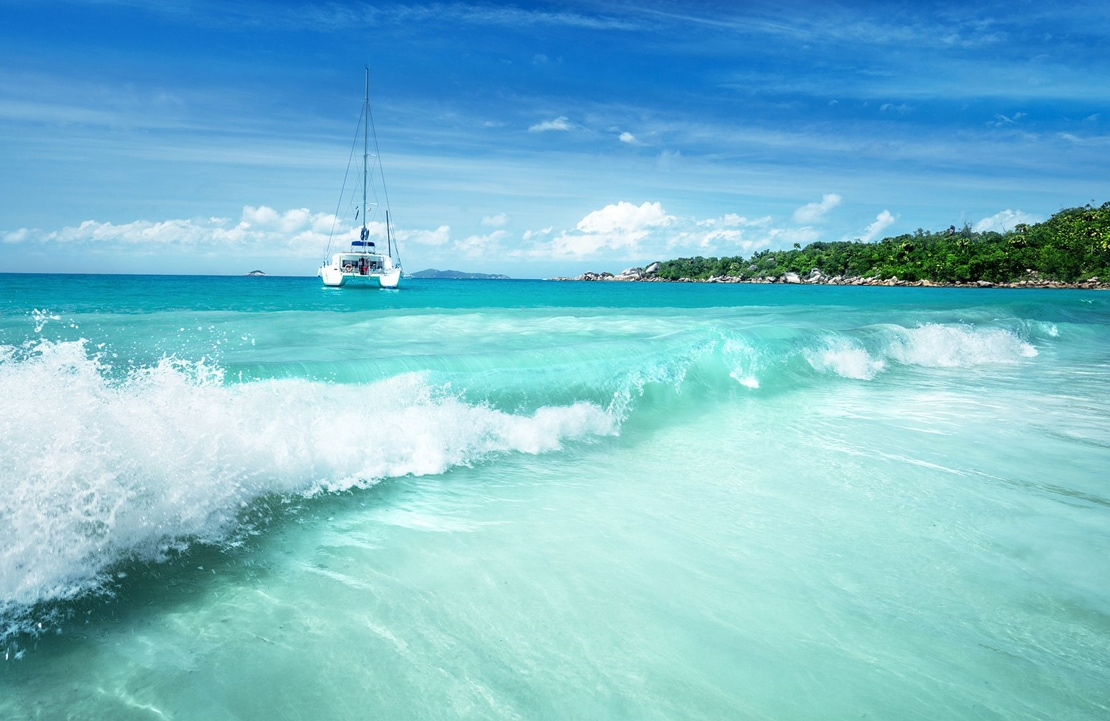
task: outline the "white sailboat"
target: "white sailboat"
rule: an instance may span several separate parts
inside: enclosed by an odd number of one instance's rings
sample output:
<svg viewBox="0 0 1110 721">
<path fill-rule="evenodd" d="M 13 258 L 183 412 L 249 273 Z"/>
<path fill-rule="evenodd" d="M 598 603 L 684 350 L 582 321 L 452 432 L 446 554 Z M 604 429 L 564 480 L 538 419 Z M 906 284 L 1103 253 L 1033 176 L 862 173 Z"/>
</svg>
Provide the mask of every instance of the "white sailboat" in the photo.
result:
<svg viewBox="0 0 1110 721">
<path fill-rule="evenodd" d="M 362 204 L 356 211 L 356 217 L 361 217 L 362 223 L 358 239 L 351 240 L 349 249 L 329 255 L 331 248 L 331 239 L 318 275 L 326 286 L 335 287 L 367 285 L 385 288 L 398 288 L 402 275 L 400 260 L 394 237 L 388 205 L 388 194 L 385 195 L 386 205 L 384 224 L 385 246 L 384 253 L 370 237 L 368 218 L 372 208 L 367 201 L 367 191 L 370 180 L 369 169 L 369 136 L 372 123 L 369 107 L 369 68 L 366 72 L 364 102 L 362 121 L 364 140 L 362 183 Z M 385 191 L 383 174 L 382 179 L 383 194 Z M 375 151 L 377 141 L 375 133 Z"/>
</svg>

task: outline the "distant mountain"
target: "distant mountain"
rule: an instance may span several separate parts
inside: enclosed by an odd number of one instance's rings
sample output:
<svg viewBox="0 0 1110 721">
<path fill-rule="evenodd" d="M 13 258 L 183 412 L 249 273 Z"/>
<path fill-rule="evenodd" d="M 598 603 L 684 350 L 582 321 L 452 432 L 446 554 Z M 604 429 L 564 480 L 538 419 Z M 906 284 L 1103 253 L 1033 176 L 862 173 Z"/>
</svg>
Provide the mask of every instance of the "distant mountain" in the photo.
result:
<svg viewBox="0 0 1110 721">
<path fill-rule="evenodd" d="M 405 274 L 409 277 L 421 279 L 495 279 L 499 280 L 506 279 L 511 279 L 508 275 L 496 274 L 470 273 L 453 270 L 448 270 L 426 269 L 415 273 Z"/>
</svg>

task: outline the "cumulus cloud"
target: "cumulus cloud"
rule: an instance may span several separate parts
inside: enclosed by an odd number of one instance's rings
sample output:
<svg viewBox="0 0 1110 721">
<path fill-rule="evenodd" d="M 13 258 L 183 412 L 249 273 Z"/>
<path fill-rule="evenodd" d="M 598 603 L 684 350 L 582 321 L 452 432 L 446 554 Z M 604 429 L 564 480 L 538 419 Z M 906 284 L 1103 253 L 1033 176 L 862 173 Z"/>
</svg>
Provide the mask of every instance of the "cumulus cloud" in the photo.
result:
<svg viewBox="0 0 1110 721">
<path fill-rule="evenodd" d="M 28 241 L 32 236 L 34 232 L 42 232 L 40 231 L 33 231 L 27 228 L 22 228 L 15 231 L 9 231 L 0 236 L 0 242 L 7 244 L 18 244 Z"/>
<path fill-rule="evenodd" d="M 894 223 L 896 219 L 888 210 L 884 209 L 868 227 L 860 239 L 865 242 L 869 242 L 876 239 L 887 228 Z"/>
<path fill-rule="evenodd" d="M 665 245 L 666 252 L 679 254 L 693 252 L 710 255 L 732 255 L 749 252 L 766 244 L 759 238 L 747 238 L 745 229 L 726 227 L 716 227 L 717 223 L 710 221 L 700 221 L 695 224 L 697 228 L 671 234 Z"/>
<path fill-rule="evenodd" d="M 141 254 L 179 250 L 208 253 L 226 251 L 245 253 L 263 252 L 273 255 L 302 256 L 319 252 L 326 246 L 330 232 L 335 228 L 337 238 L 357 233 L 356 229 L 336 225 L 335 215 L 325 213 L 313 213 L 306 209 L 294 209 L 281 212 L 266 206 L 245 206 L 238 221 L 218 217 L 153 221 L 139 220 L 126 223 L 86 220 L 77 225 L 51 231 L 24 228 L 4 234 L 3 241 L 9 243 L 87 247 Z M 384 238 L 384 224 L 378 223 L 369 225 L 370 234 Z"/>
<path fill-rule="evenodd" d="M 770 228 L 772 220 L 769 216 L 750 218 L 730 212 L 719 217 L 699 219 L 668 214 L 660 202 L 633 203 L 622 201 L 589 213 L 578 222 L 573 230 L 563 230 L 547 241 L 544 236 L 552 230 L 525 233 L 523 239 L 534 244 L 520 251 L 520 256 L 532 258 L 564 258 L 633 261 L 690 253 L 713 255 L 730 255 L 747 254 L 771 245 L 781 230 Z"/>
<path fill-rule="evenodd" d="M 619 139 L 620 141 L 627 144 L 638 144 L 639 141 L 637 139 L 632 133 L 626 131 L 619 134 Z"/>
<path fill-rule="evenodd" d="M 529 132 L 565 131 L 570 131 L 573 127 L 566 116 L 561 116 L 555 119 L 544 121 L 533 125 L 528 128 Z"/>
<path fill-rule="evenodd" d="M 283 213 L 279 213 L 275 210 L 266 206 L 257 207 L 245 206 L 241 215 L 241 222 L 246 227 L 253 227 L 285 233 L 299 232 L 305 230 L 327 233 L 335 219 L 334 215 L 319 213 L 315 214 L 304 208 L 288 210 Z"/>
<path fill-rule="evenodd" d="M 445 245 L 451 240 L 450 227 L 447 225 L 441 225 L 435 231 L 423 230 L 406 230 L 397 232 L 398 241 L 411 242 L 422 245 L 436 247 Z"/>
<path fill-rule="evenodd" d="M 804 225 L 816 222 L 823 218 L 829 211 L 841 204 L 842 199 L 840 195 L 833 193 L 828 193 L 823 195 L 821 202 L 811 202 L 797 209 L 792 216 L 795 223 Z"/>
<path fill-rule="evenodd" d="M 490 216 L 484 216 L 481 220 L 481 225 L 488 227 L 504 227 L 508 222 L 508 216 L 504 213 L 500 213 Z"/>
<path fill-rule="evenodd" d="M 728 255 L 745 254 L 769 246 L 776 235 L 781 231 L 768 228 L 773 220 L 771 216 L 749 218 L 733 213 L 728 213 L 720 217 L 714 218 L 680 220 L 678 224 L 682 226 L 670 234 L 666 244 L 666 251 L 672 253 L 694 252 L 711 255 Z"/>
<path fill-rule="evenodd" d="M 1011 230 L 1018 224 L 1035 224 L 1041 222 L 1043 218 L 1018 210 L 1007 209 L 986 218 L 979 220 L 973 227 L 974 232 L 985 232 L 989 231 L 1004 232 Z"/>
<path fill-rule="evenodd" d="M 535 237 L 546 235 L 550 235 L 554 229 L 552 225 L 538 231 L 529 230 L 525 231 L 521 237 L 525 240 L 530 240 Z"/>
<path fill-rule="evenodd" d="M 639 206 L 625 201 L 621 201 L 614 205 L 607 205 L 603 209 L 589 213 L 576 226 L 577 230 L 587 233 L 638 232 L 645 228 L 667 225 L 673 220 L 672 216 L 667 215 L 659 202 L 645 202 Z"/>
<path fill-rule="evenodd" d="M 733 226 L 742 226 L 755 228 L 768 227 L 773 221 L 773 217 L 768 215 L 755 218 L 749 218 L 735 214 L 726 214 L 721 220 L 722 224 Z"/>
<path fill-rule="evenodd" d="M 472 235 L 463 240 L 456 242 L 455 247 L 457 251 L 470 258 L 486 257 L 492 254 L 502 252 L 502 246 L 501 241 L 508 237 L 507 231 L 497 230 L 485 235 Z"/>
<path fill-rule="evenodd" d="M 628 254 L 634 254 L 639 251 L 641 242 L 655 230 L 670 225 L 676 218 L 667 214 L 658 202 L 645 202 L 638 206 L 624 200 L 588 214 L 576 226 L 575 231 L 565 231 L 553 240 L 552 249 L 556 255 L 589 256 L 604 250 L 620 250 Z"/>
</svg>

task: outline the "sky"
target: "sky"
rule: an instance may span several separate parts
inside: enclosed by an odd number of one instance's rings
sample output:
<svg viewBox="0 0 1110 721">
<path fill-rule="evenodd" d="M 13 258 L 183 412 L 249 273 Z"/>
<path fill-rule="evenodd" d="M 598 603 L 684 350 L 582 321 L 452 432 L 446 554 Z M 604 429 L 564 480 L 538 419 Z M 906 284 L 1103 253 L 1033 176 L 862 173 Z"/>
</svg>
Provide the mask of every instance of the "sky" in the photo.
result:
<svg viewBox="0 0 1110 721">
<path fill-rule="evenodd" d="M 377 176 L 373 231 L 388 205 L 405 271 L 439 268 L 537 278 L 621 270 L 679 256 L 740 256 L 817 241 L 872 240 L 953 225 L 998 230 L 1045 219 L 1062 209 L 1110 199 L 1110 2 L 776 2 L 644 0 L 541 3 L 201 0 L 0 0 L 0 272 L 48 272 L 314 275 L 323 258 L 358 232 L 350 191 L 359 185 L 364 68 L 369 67 Z"/>
</svg>

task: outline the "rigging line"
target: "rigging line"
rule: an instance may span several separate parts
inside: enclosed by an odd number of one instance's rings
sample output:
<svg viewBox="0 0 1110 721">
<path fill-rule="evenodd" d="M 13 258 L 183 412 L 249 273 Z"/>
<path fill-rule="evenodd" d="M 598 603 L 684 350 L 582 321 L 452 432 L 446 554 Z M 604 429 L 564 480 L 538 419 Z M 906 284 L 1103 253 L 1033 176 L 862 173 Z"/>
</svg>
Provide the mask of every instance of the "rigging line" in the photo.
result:
<svg viewBox="0 0 1110 721">
<path fill-rule="evenodd" d="M 373 136 L 375 153 L 377 160 L 379 175 L 381 179 L 383 192 L 387 213 L 387 248 L 389 253 L 393 250 L 388 248 L 390 238 L 388 214 L 390 207 L 388 192 L 384 175 L 384 169 L 382 161 L 376 133 L 376 126 L 373 120 L 372 111 L 367 102 L 367 110 L 369 125 Z M 399 260 L 399 247 L 397 250 L 398 262 Z"/>
<path fill-rule="evenodd" d="M 367 108 L 370 126 L 374 141 L 374 147 L 378 165 L 379 175 L 382 181 L 383 193 L 385 198 L 387 209 L 389 208 L 388 192 L 386 186 L 384 175 L 384 169 L 381 160 L 381 156 L 376 133 L 376 127 L 373 120 L 372 110 Z"/>
<path fill-rule="evenodd" d="M 353 140 L 347 166 L 345 172 L 340 194 L 336 209 L 329 232 L 328 242 L 325 254 L 325 262 L 328 258 L 333 238 L 335 227 L 338 220 L 339 211 L 342 204 L 351 165 L 357 145 L 358 135 L 358 131 L 362 128 L 363 118 L 363 110 L 360 108 L 360 115 Z"/>
</svg>

